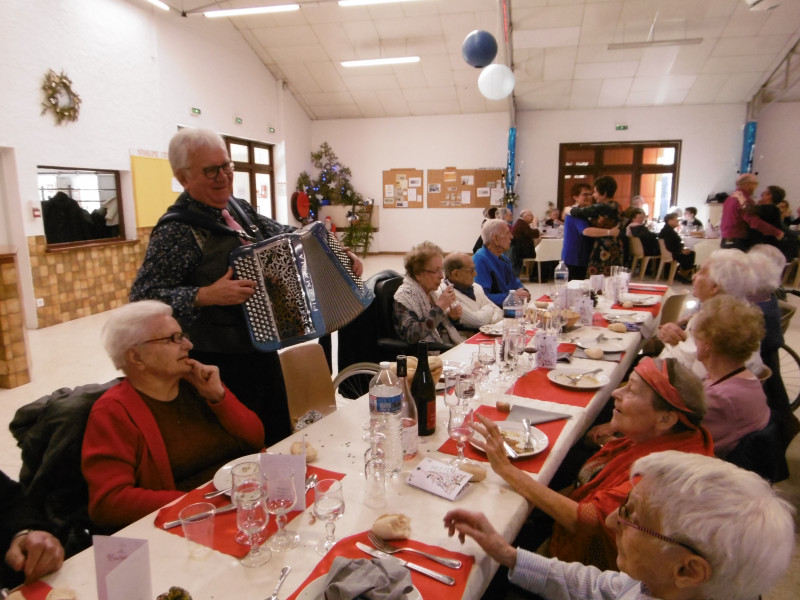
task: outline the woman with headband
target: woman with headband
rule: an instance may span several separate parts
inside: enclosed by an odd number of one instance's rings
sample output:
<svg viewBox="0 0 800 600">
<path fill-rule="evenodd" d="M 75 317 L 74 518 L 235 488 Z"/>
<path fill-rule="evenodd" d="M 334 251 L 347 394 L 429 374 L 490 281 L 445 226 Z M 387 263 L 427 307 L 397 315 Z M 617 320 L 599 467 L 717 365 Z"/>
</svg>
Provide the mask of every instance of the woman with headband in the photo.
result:
<svg viewBox="0 0 800 600">
<path fill-rule="evenodd" d="M 604 569 L 615 569 L 617 552 L 614 534 L 605 525 L 605 518 L 622 504 L 631 489 L 630 467 L 637 459 L 655 452 L 674 450 L 713 456 L 713 444 L 710 435 L 700 424 L 706 410 L 703 387 L 699 379 L 673 359 L 664 360 L 647 357 L 640 361 L 626 385 L 613 391 L 614 408 L 611 425 L 624 436 L 611 440 L 583 465 L 573 486 L 558 492 L 538 482 L 510 462 L 503 447 L 503 440 L 496 424 L 480 415 L 475 415 L 483 423 L 474 427 L 487 441 L 481 442 L 493 469 L 518 493 L 554 520 L 553 531 L 547 546 L 548 554 L 567 562 L 578 562 Z"/>
</svg>

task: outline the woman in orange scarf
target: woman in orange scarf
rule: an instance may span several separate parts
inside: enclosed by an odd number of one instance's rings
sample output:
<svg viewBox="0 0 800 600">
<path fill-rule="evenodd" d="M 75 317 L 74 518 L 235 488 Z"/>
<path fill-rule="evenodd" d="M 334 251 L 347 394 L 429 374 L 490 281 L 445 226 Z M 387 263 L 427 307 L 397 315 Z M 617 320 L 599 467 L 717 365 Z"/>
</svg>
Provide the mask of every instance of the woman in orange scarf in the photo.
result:
<svg viewBox="0 0 800 600">
<path fill-rule="evenodd" d="M 630 467 L 640 457 L 667 449 L 713 456 L 713 445 L 710 434 L 699 424 L 706 411 L 702 382 L 674 359 L 659 359 L 645 358 L 637 365 L 626 386 L 613 391 L 614 405 L 612 425 L 623 437 L 612 440 L 584 464 L 574 485 L 560 492 L 550 489 L 513 465 L 506 456 L 500 431 L 492 421 L 476 414 L 484 426 L 476 425 L 475 429 L 484 436 L 486 442 L 476 442 L 484 447 L 493 469 L 517 492 L 538 508 L 553 518 L 555 522 L 548 548 L 550 556 L 569 562 L 576 561 L 603 569 L 616 569 L 616 550 L 615 535 L 605 525 L 606 516 L 623 503 L 631 489 Z"/>
</svg>

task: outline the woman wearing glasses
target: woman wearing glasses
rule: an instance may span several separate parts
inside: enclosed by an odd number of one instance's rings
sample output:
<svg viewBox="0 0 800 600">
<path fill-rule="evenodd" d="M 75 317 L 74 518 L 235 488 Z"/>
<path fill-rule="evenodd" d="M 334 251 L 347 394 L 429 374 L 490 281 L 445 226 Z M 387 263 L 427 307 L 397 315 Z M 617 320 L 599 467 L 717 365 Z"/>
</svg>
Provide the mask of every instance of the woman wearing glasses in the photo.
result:
<svg viewBox="0 0 800 600">
<path fill-rule="evenodd" d="M 568 562 L 573 561 L 596 566 L 601 569 L 614 568 L 617 551 L 613 534 L 605 524 L 606 517 L 622 503 L 631 489 L 630 468 L 634 461 L 653 452 L 672 450 L 713 456 L 712 437 L 700 424 L 706 410 L 703 387 L 699 379 L 673 359 L 661 360 L 647 357 L 639 362 L 625 387 L 616 389 L 612 394 L 614 405 L 611 427 L 623 435 L 607 443 L 583 465 L 573 486 L 559 492 L 539 483 L 510 462 L 503 447 L 503 440 L 496 424 L 478 415 L 483 427 L 476 424 L 475 429 L 488 441 L 476 443 L 484 446 L 492 467 L 514 490 L 554 520 L 553 531 L 548 544 L 549 555 Z"/>
<path fill-rule="evenodd" d="M 82 470 L 89 488 L 89 515 L 96 524 L 105 527 L 122 527 L 182 496 L 185 492 L 210 479 L 218 468 L 234 458 L 257 451 L 263 447 L 264 429 L 257 416 L 243 405 L 220 381 L 218 368 L 200 363 L 188 357 L 192 344 L 182 331 L 169 306 L 160 302 L 147 300 L 126 305 L 113 312 L 103 331 L 104 345 L 115 366 L 124 372 L 126 379 L 107 391 L 93 406 L 89 416 L 82 448 Z"/>
<path fill-rule="evenodd" d="M 433 342 L 440 345 L 451 346 L 461 343 L 462 339 L 457 328 L 462 312 L 462 307 L 457 301 L 453 287 L 449 285 L 434 299 L 433 293 L 437 291 L 444 276 L 442 249 L 434 243 L 426 241 L 412 248 L 404 258 L 406 273 L 404 280 L 394 295 L 394 303 L 393 318 L 396 332 L 402 339 L 411 344 L 421 341 Z"/>
</svg>

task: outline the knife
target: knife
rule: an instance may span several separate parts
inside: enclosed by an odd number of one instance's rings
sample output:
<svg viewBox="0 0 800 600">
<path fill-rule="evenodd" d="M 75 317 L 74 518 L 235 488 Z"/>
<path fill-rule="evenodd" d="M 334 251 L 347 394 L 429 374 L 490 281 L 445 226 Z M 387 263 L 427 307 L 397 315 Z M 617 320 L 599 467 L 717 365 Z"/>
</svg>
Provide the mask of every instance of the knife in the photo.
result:
<svg viewBox="0 0 800 600">
<path fill-rule="evenodd" d="M 230 512 L 236 510 L 236 506 L 232 503 L 215 509 L 214 514 L 216 515 L 225 513 Z M 181 519 L 165 522 L 163 525 L 163 529 L 167 530 L 181 525 Z M 204 512 L 193 516 L 192 519 L 198 518 L 202 518 L 209 515 L 211 512 Z"/>
<path fill-rule="evenodd" d="M 378 550 L 360 542 L 357 542 L 356 545 L 360 550 L 376 558 L 392 558 L 396 560 L 403 566 L 407 568 L 418 572 L 451 586 L 455 585 L 455 579 L 451 577 L 421 566 L 398 558 Z"/>
<path fill-rule="evenodd" d="M 503 441 L 503 446 L 509 458 L 514 459 L 518 458 L 518 453 L 505 441 Z"/>
</svg>

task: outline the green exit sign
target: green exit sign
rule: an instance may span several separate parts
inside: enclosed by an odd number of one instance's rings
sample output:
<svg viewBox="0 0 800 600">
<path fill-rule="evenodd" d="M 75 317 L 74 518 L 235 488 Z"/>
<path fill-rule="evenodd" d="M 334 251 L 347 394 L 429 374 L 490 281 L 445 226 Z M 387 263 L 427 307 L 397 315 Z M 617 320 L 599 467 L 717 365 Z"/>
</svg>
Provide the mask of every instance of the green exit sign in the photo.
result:
<svg viewBox="0 0 800 600">
<path fill-rule="evenodd" d="M 621 131 L 628 130 L 628 126 L 624 124 L 617 124 L 616 126 L 616 130 L 619 131 Z"/>
<path fill-rule="evenodd" d="M 242 118 L 238 117 L 235 117 L 234 121 L 236 125 L 241 125 L 243 122 Z"/>
<path fill-rule="evenodd" d="M 191 110 L 191 114 L 196 115 L 200 115 L 201 113 L 201 109 L 196 107 L 192 107 Z"/>
</svg>

